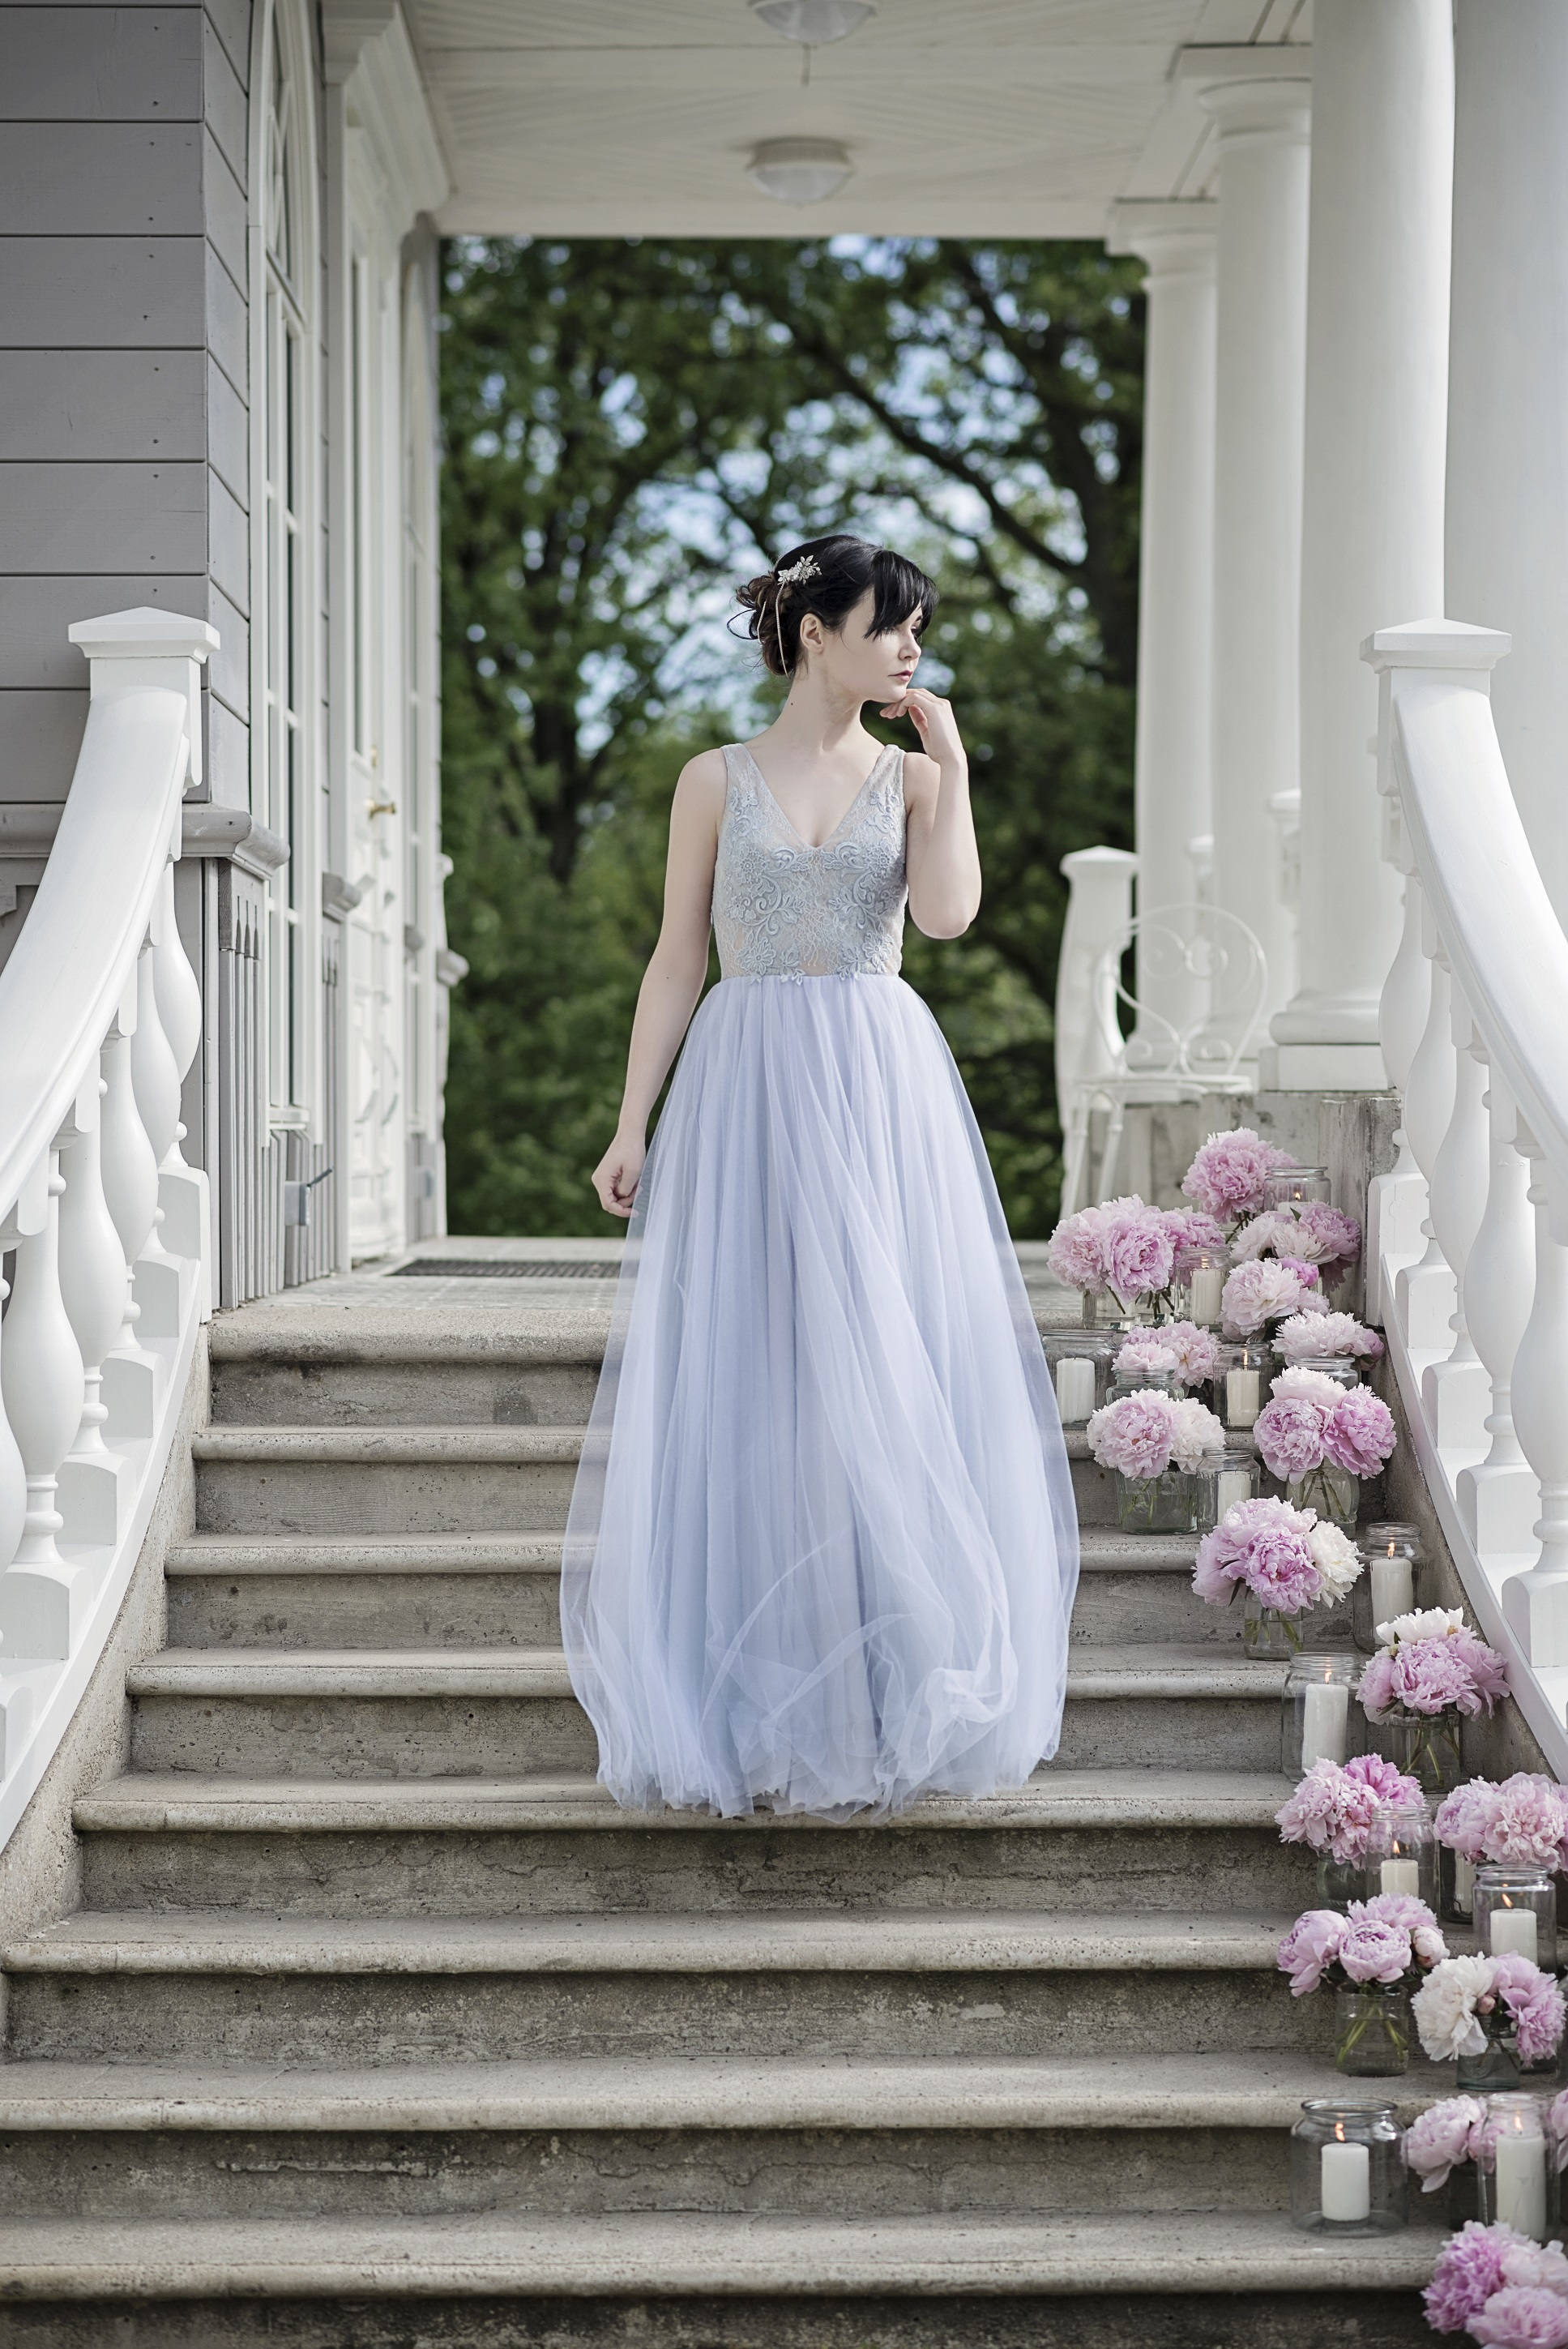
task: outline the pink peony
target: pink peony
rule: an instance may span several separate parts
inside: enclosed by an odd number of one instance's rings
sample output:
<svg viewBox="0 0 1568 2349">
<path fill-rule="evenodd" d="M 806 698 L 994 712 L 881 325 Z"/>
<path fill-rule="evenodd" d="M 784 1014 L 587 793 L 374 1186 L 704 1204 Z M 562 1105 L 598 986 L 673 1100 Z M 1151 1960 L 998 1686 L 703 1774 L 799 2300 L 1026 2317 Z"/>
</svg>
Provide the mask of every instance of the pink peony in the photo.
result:
<svg viewBox="0 0 1568 2349">
<path fill-rule="evenodd" d="M 1559 2172 L 1568 2167 L 1568 2090 L 1563 2090 L 1551 2101 L 1546 2116 L 1546 2133 L 1552 2148 L 1554 2166 Z"/>
<path fill-rule="evenodd" d="M 1200 1544 L 1192 1580 L 1193 1592 L 1200 1599 L 1211 1604 L 1228 1604 L 1233 1599 L 1240 1578 L 1240 1562 L 1227 1557 L 1214 1547 L 1214 1535 L 1210 1533 Z"/>
<path fill-rule="evenodd" d="M 1361 1915 L 1403 1931 L 1408 1936 L 1414 1959 L 1424 1969 L 1440 1962 L 1449 1953 L 1434 1913 L 1425 1902 L 1410 1894 L 1377 1894 L 1364 1902 L 1349 1904 L 1347 1913 L 1354 1917 Z"/>
<path fill-rule="evenodd" d="M 1351 1267 L 1361 1255 L 1362 1227 L 1355 1217 L 1324 1202 L 1305 1202 L 1295 1211 L 1299 1229 L 1296 1252 L 1323 1268 L 1326 1278 Z"/>
<path fill-rule="evenodd" d="M 1346 1930 L 1346 1920 L 1336 1910 L 1315 1909 L 1304 1913 L 1278 1946 L 1276 1964 L 1290 1975 L 1292 1994 L 1298 1997 L 1315 1992 L 1321 1984 L 1327 1968 L 1337 1959 Z"/>
<path fill-rule="evenodd" d="M 1359 1865 L 1365 1861 L 1373 1827 L 1384 1814 L 1384 1806 L 1373 1788 L 1348 1776 L 1346 1766 L 1322 1758 L 1311 1766 L 1291 1796 L 1275 1816 L 1282 1841 L 1305 1844 L 1312 1850 L 1329 1853 L 1340 1865 Z"/>
<path fill-rule="evenodd" d="M 1324 1430 L 1324 1445 L 1328 1458 L 1338 1466 L 1362 1478 L 1377 1475 L 1395 1448 L 1396 1435 L 1393 1420 L 1387 1405 L 1367 1388 L 1359 1386 L 1343 1391 Z"/>
<path fill-rule="evenodd" d="M 1502 2286 L 1504 2251 L 1529 2240 L 1507 2225 L 1484 2226 L 1470 2220 L 1442 2246 L 1423 2298 L 1429 2322 L 1435 2332 L 1452 2333 L 1463 2330 L 1470 2320 Z"/>
<path fill-rule="evenodd" d="M 1494 1783 L 1479 1777 L 1458 1787 L 1441 1802 L 1435 1816 L 1435 1829 L 1439 1841 L 1476 1865 L 1486 1857 L 1486 1838 L 1490 1822 L 1491 1799 L 1497 1791 Z"/>
<path fill-rule="evenodd" d="M 1201 1255 L 1223 1256 L 1226 1246 L 1224 1231 L 1212 1216 L 1196 1208 L 1167 1211 L 1165 1218 L 1173 1244 L 1172 1278 L 1181 1282 L 1189 1277 Z"/>
<path fill-rule="evenodd" d="M 1414 1961 L 1410 1935 L 1396 1925 L 1372 1917 L 1351 1916 L 1337 1954 L 1340 1965 L 1354 1982 L 1398 1983 L 1411 1968 Z M 1364 1905 L 1351 1904 L 1352 1910 Z"/>
<path fill-rule="evenodd" d="M 1542 2245 L 1528 2241 L 1505 2248 L 1502 2262 L 1504 2286 L 1527 2286 L 1548 2290 L 1568 2299 L 1568 2258 L 1558 2240 Z"/>
<path fill-rule="evenodd" d="M 1295 1163 L 1288 1155 L 1265 1142 L 1252 1129 L 1241 1128 L 1211 1135 L 1197 1152 L 1181 1185 L 1182 1194 L 1208 1214 L 1225 1223 L 1257 1211 L 1264 1204 L 1264 1184 L 1268 1174 Z"/>
<path fill-rule="evenodd" d="M 1483 1711 L 1490 1713 L 1508 1692 L 1506 1660 L 1467 1626 L 1454 1635 L 1454 1642 L 1463 1659 L 1473 1683 L 1474 1702 L 1460 1708 L 1473 1717 Z"/>
<path fill-rule="evenodd" d="M 1496 1788 L 1486 1811 L 1483 1857 L 1491 1864 L 1557 1868 L 1568 1823 L 1562 1790 L 1553 1781 L 1538 1774 L 1517 1773 Z"/>
<path fill-rule="evenodd" d="M 1237 1266 L 1228 1276 L 1222 1295 L 1222 1318 L 1227 1331 L 1243 1336 L 1254 1334 L 1271 1321 L 1290 1318 L 1306 1309 L 1309 1291 L 1295 1272 L 1281 1263 L 1264 1259 Z"/>
<path fill-rule="evenodd" d="M 1316 1521 L 1314 1512 L 1301 1511 L 1275 1499 L 1256 1499 L 1237 1503 L 1200 1545 L 1193 1588 L 1200 1597 L 1210 1597 L 1225 1585 L 1241 1579 L 1269 1608 L 1293 1615 L 1317 1602 L 1323 1591 L 1323 1577 L 1312 1555 L 1309 1537 Z"/>
<path fill-rule="evenodd" d="M 1259 1454 L 1272 1474 L 1286 1481 L 1321 1466 L 1325 1454 L 1326 1412 L 1321 1404 L 1308 1398 L 1275 1394 L 1260 1413 L 1253 1429 Z"/>
<path fill-rule="evenodd" d="M 1346 1312 L 1325 1312 L 1295 1316 L 1279 1326 L 1274 1341 L 1284 1361 L 1292 1364 L 1324 1359 L 1380 1356 L 1384 1350 L 1382 1339 Z"/>
<path fill-rule="evenodd" d="M 1547 2287 L 1509 2285 L 1491 2295 L 1470 2319 L 1466 2327 L 1471 2338 L 1486 2349 L 1568 2349 L 1568 2301 Z"/>
<path fill-rule="evenodd" d="M 1047 1266 L 1054 1278 L 1068 1286 L 1091 1293 L 1100 1292 L 1108 1286 L 1103 1236 L 1104 1210 L 1091 1206 L 1061 1221 L 1055 1229 L 1047 1248 Z"/>
<path fill-rule="evenodd" d="M 1486 2106 L 1480 2097 L 1458 2095 L 1429 2106 L 1410 2126 L 1406 2134 L 1404 2151 L 1407 2168 L 1421 2178 L 1424 2194 L 1442 2189 L 1453 2167 L 1476 2158 L 1480 2131 L 1486 2120 Z"/>
<path fill-rule="evenodd" d="M 1164 1475 L 1171 1464 L 1175 1429 L 1172 1398 L 1156 1390 L 1140 1390 L 1101 1407 L 1089 1419 L 1086 1433 L 1092 1457 L 1101 1465 L 1133 1479 L 1148 1479 Z"/>
<path fill-rule="evenodd" d="M 1222 1361 L 1220 1341 L 1212 1332 L 1187 1320 L 1162 1325 L 1158 1332 L 1161 1342 L 1174 1353 L 1181 1382 L 1189 1390 L 1217 1376 Z"/>
<path fill-rule="evenodd" d="M 1418 1780 L 1399 1771 L 1392 1762 L 1378 1754 L 1367 1754 L 1351 1758 L 1344 1766 L 1346 1776 L 1362 1781 L 1376 1794 L 1381 1805 L 1388 1811 L 1423 1807 L 1424 1797 Z"/>
<path fill-rule="evenodd" d="M 1143 1377 L 1151 1372 L 1176 1372 L 1179 1359 L 1162 1331 L 1140 1330 L 1129 1334 L 1117 1354 L 1114 1366 L 1116 1376 L 1123 1381 Z"/>
<path fill-rule="evenodd" d="M 1555 2054 L 1563 2034 L 1565 2013 L 1563 1993 L 1555 1978 L 1521 1956 L 1510 1953 L 1492 1957 L 1493 1988 L 1514 2021 L 1520 2058 L 1528 2064 Z"/>
<path fill-rule="evenodd" d="M 1358 1691 L 1361 1703 L 1368 1720 L 1377 1722 L 1385 1718 L 1396 1703 L 1394 1682 L 1394 1657 L 1391 1651 L 1378 1650 L 1363 1668 Z"/>
<path fill-rule="evenodd" d="M 1437 1640 L 1401 1644 L 1394 1658 L 1394 1690 L 1396 1702 L 1407 1711 L 1429 1716 L 1451 1709 L 1476 1713 L 1470 1675 L 1454 1640 Z"/>
<path fill-rule="evenodd" d="M 1172 1275 L 1173 1242 L 1162 1213 L 1135 1196 L 1111 1202 L 1102 1209 L 1101 1240 L 1107 1281 L 1112 1291 L 1122 1299 L 1151 1295 L 1168 1288 Z"/>
<path fill-rule="evenodd" d="M 1507 1688 L 1505 1661 L 1461 1623 L 1447 1632 L 1409 1638 L 1398 1637 L 1398 1625 L 1379 1627 L 1396 1633 L 1393 1644 L 1379 1648 L 1363 1670 L 1360 1685 L 1361 1702 L 1368 1719 L 1377 1722 L 1397 1710 L 1429 1717 L 1450 1711 L 1472 1718 L 1491 1711 Z M 1419 1619 L 1398 1619 L 1407 1624 Z"/>
</svg>

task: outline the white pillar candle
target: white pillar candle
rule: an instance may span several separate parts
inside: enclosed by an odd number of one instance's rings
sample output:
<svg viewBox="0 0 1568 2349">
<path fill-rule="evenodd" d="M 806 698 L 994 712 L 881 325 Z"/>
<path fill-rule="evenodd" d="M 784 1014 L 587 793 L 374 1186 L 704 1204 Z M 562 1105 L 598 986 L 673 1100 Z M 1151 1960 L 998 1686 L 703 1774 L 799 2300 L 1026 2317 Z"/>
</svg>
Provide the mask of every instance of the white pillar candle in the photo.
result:
<svg viewBox="0 0 1568 2349">
<path fill-rule="evenodd" d="M 1370 2148 L 1367 2145 L 1332 2140 L 1322 2146 L 1320 2163 L 1320 2207 L 1323 2219 L 1338 2221 L 1366 2220 L 1370 2211 Z"/>
<path fill-rule="evenodd" d="M 1056 1361 L 1055 1382 L 1059 1415 L 1065 1425 L 1087 1423 L 1094 1409 L 1095 1364 L 1088 1356 L 1062 1356 Z"/>
<path fill-rule="evenodd" d="M 1375 1627 L 1388 1622 L 1396 1617 L 1412 1611 L 1414 1604 L 1414 1577 L 1412 1564 L 1408 1557 L 1385 1556 L 1373 1553 L 1369 1563 L 1372 1617 Z"/>
<path fill-rule="evenodd" d="M 1379 1887 L 1381 1894 L 1419 1896 L 1419 1862 L 1413 1858 L 1396 1857 L 1383 1860 L 1380 1865 Z"/>
<path fill-rule="evenodd" d="M 1491 1955 L 1518 1954 L 1533 1963 L 1537 1961 L 1538 1940 L 1537 1919 L 1532 1909 L 1525 1907 L 1493 1908 L 1490 1920 L 1490 1947 Z"/>
<path fill-rule="evenodd" d="M 1262 1377 L 1261 1371 L 1254 1369 L 1232 1369 L 1226 1374 L 1226 1415 L 1229 1425 L 1240 1427 L 1251 1427 L 1260 1414 Z"/>
<path fill-rule="evenodd" d="M 1464 1914 L 1470 1914 L 1473 1909 L 1475 1873 L 1475 1863 L 1463 1855 L 1455 1853 L 1455 1906 Z"/>
<path fill-rule="evenodd" d="M 1346 1757 L 1346 1731 L 1349 1689 L 1344 1682 L 1309 1683 L 1304 1691 L 1302 1763 L 1304 1772 L 1322 1758 L 1343 1764 Z"/>
<path fill-rule="evenodd" d="M 1237 1470 L 1222 1470 L 1216 1476 L 1216 1520 L 1221 1522 L 1231 1508 L 1252 1496 L 1252 1479 L 1249 1472 Z"/>
<path fill-rule="evenodd" d="M 1495 2149 L 1495 2221 L 1511 2226 L 1540 2242 L 1544 2238 L 1546 2230 L 1547 2152 L 1544 2136 L 1502 2129 L 1498 2135 Z"/>
<path fill-rule="evenodd" d="M 1216 1322 L 1220 1319 L 1223 1276 L 1222 1268 L 1200 1266 L 1192 1271 L 1190 1285 L 1190 1318 L 1195 1323 L 1202 1325 Z"/>
</svg>

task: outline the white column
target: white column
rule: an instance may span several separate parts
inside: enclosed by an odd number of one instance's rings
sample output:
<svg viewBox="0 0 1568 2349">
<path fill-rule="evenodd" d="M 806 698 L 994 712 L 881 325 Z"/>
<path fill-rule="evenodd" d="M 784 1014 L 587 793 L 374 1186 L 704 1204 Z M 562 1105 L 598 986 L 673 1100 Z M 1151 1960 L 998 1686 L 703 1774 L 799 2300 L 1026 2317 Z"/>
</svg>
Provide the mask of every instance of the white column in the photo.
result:
<svg viewBox="0 0 1568 2349">
<path fill-rule="evenodd" d="M 1302 49 L 1187 50 L 1179 68 L 1218 126 L 1217 359 L 1212 670 L 1213 904 L 1250 926 L 1269 954 L 1283 921 L 1280 863 L 1272 800 L 1297 787 L 1299 756 L 1297 686 L 1305 334 L 1309 166 L 1310 60 Z M 1240 1015 L 1222 1002 L 1212 1015 L 1217 1040 L 1231 1039 Z M 1274 963 L 1264 1022 L 1284 998 Z"/>
<path fill-rule="evenodd" d="M 1449 365 L 1446 608 L 1453 616 L 1510 631 L 1513 651 L 1493 676 L 1492 708 L 1511 783 L 1532 851 L 1560 919 L 1568 924 L 1568 13 L 1558 0 L 1457 0 L 1452 333 Z"/>
<path fill-rule="evenodd" d="M 1191 900 L 1191 842 L 1210 832 L 1212 645 L 1217 206 L 1202 202 L 1126 202 L 1114 208 L 1108 244 L 1112 253 L 1135 253 L 1148 266 L 1135 781 L 1135 817 L 1140 911 Z M 1151 978 L 1140 958 L 1135 993 L 1158 1017 L 1140 1022 L 1135 1039 L 1148 1065 L 1171 1059 L 1169 1030 L 1182 1033 L 1205 1008 L 1195 978 L 1183 971 Z"/>
<path fill-rule="evenodd" d="M 1378 999 L 1401 933 L 1399 877 L 1382 859 L 1375 762 L 1377 680 L 1358 658 L 1359 642 L 1375 629 L 1441 611 L 1453 89 L 1449 0 L 1318 0 L 1314 19 L 1314 167 L 1307 321 L 1305 455 L 1301 623 L 1302 805 L 1299 991 L 1272 1027 L 1279 1050 L 1272 1081 L 1288 1089 L 1381 1089 L 1387 1083 L 1378 1042 Z"/>
</svg>

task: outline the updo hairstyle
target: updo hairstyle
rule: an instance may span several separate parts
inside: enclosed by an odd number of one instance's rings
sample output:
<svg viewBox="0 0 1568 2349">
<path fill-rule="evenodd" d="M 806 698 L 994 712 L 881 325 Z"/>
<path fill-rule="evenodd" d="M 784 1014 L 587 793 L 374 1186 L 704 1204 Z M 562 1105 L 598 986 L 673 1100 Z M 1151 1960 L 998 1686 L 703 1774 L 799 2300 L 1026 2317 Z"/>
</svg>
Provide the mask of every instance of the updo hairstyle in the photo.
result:
<svg viewBox="0 0 1568 2349">
<path fill-rule="evenodd" d="M 927 575 L 907 558 L 850 534 L 835 533 L 797 545 L 767 573 L 751 579 L 737 591 L 737 601 L 748 616 L 745 633 L 758 642 L 766 668 L 776 676 L 792 676 L 800 657 L 800 625 L 807 614 L 815 613 L 830 633 L 839 634 L 849 613 L 870 588 L 876 599 L 868 635 L 875 636 L 898 626 L 916 613 L 915 633 L 923 634 L 935 608 L 939 592 Z"/>
</svg>

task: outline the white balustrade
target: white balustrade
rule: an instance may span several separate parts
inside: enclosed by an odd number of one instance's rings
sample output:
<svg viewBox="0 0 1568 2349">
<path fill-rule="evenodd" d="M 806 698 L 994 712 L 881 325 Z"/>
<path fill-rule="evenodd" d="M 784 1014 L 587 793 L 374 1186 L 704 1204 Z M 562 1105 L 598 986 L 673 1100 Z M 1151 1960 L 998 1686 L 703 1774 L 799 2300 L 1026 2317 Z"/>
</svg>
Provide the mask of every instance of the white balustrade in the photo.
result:
<svg viewBox="0 0 1568 2349">
<path fill-rule="evenodd" d="M 13 1828 L 70 1719 L 120 1604 L 170 1451 L 209 1281 L 206 1177 L 181 1158 L 179 1088 L 200 1044 L 202 1005 L 175 925 L 172 885 L 183 790 L 200 774 L 200 667 L 218 640 L 207 624 L 149 610 L 79 624 L 69 632 L 91 660 L 91 697 L 82 748 L 42 883 L 0 979 L 0 1245 L 15 1255 L 0 1351 L 0 1843 Z"/>
<path fill-rule="evenodd" d="M 1362 649 L 1383 680 L 1379 788 L 1389 797 L 1388 852 L 1408 875 L 1405 934 L 1384 989 L 1383 1036 L 1388 1069 L 1404 1092 L 1403 1122 L 1412 1159 L 1428 1179 L 1427 1249 L 1418 1265 L 1403 1260 L 1388 1208 L 1390 1185 L 1411 1185 L 1408 1171 L 1380 1178 L 1385 1213 L 1375 1232 L 1385 1328 L 1418 1458 L 1470 1603 L 1487 1636 L 1508 1655 L 1514 1694 L 1553 1769 L 1568 1777 L 1568 942 L 1531 852 L 1509 784 L 1490 705 L 1490 673 L 1510 641 L 1496 632 L 1439 619 L 1379 631 Z M 1413 1035 L 1424 985 L 1413 945 L 1418 915 L 1427 999 L 1418 1039 L 1401 1071 L 1401 1048 Z"/>
<path fill-rule="evenodd" d="M 1069 853 L 1060 864 L 1070 891 L 1059 956 L 1056 1008 L 1055 1070 L 1059 1118 L 1064 1140 L 1064 1172 L 1061 1211 L 1065 1216 L 1083 1204 L 1088 1174 L 1090 1120 L 1096 1081 L 1114 1073 L 1120 1044 L 1114 972 L 1107 978 L 1106 951 L 1127 940 L 1131 928 L 1131 886 L 1138 862 L 1130 853 L 1103 846 Z"/>
</svg>

